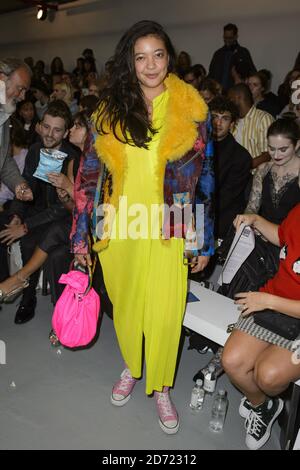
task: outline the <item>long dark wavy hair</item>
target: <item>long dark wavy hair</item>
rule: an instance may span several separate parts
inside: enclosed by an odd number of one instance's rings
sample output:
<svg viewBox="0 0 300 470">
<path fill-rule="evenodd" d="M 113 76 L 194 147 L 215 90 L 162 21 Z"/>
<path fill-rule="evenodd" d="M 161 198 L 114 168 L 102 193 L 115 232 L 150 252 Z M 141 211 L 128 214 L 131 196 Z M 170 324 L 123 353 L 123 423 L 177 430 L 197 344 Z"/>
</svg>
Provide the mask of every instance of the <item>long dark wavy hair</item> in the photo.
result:
<svg viewBox="0 0 300 470">
<path fill-rule="evenodd" d="M 120 142 L 135 146 L 147 148 L 147 144 L 156 132 L 149 119 L 143 92 L 137 79 L 135 70 L 134 55 L 134 45 L 139 38 L 151 35 L 158 37 L 163 41 L 169 56 L 168 72 L 172 72 L 175 69 L 176 57 L 175 51 L 170 39 L 163 29 L 161 25 L 153 21 L 143 20 L 133 25 L 121 38 L 116 48 L 114 56 L 106 63 L 107 85 L 100 95 L 98 110 L 96 116 L 96 128 L 99 134 L 106 134 L 109 129 Z M 117 131 L 118 125 L 121 132 L 121 136 Z M 150 137 L 148 133 L 150 130 Z"/>
</svg>

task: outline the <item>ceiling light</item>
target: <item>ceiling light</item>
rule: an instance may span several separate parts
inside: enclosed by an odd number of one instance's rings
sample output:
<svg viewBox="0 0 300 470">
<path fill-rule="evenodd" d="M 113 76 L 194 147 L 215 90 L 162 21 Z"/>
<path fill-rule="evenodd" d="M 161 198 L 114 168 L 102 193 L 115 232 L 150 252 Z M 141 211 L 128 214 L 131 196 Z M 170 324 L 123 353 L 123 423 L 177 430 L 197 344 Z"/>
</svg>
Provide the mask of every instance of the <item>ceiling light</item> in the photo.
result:
<svg viewBox="0 0 300 470">
<path fill-rule="evenodd" d="M 42 21 L 46 20 L 47 16 L 47 7 L 43 6 L 38 6 L 37 17 L 38 20 Z"/>
</svg>

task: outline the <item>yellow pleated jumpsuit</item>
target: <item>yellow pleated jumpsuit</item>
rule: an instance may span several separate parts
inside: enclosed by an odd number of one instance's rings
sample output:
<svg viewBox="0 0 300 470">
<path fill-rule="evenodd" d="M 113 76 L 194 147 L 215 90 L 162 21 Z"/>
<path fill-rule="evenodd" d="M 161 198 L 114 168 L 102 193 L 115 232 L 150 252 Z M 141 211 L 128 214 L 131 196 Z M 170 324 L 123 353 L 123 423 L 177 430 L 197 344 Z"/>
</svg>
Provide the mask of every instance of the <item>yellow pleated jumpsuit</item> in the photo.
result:
<svg viewBox="0 0 300 470">
<path fill-rule="evenodd" d="M 143 345 L 145 349 L 146 373 L 146 393 L 151 394 L 154 390 L 162 391 L 163 386 L 172 386 L 174 377 L 179 342 L 186 299 L 187 283 L 187 268 L 183 263 L 183 240 L 174 238 L 167 241 L 151 237 L 151 224 L 149 220 L 147 234 L 143 230 L 141 236 L 134 239 L 124 237 L 125 231 L 119 209 L 114 220 L 112 233 L 116 232 L 116 237 L 111 239 L 107 248 L 98 254 L 102 266 L 105 284 L 112 303 L 114 324 L 122 356 L 133 377 L 140 378 L 142 374 Z M 128 163 L 122 195 L 127 197 L 128 209 L 133 204 L 141 204 L 151 212 L 151 205 L 163 203 L 163 187 L 160 195 L 155 172 L 158 158 L 157 151 L 164 123 L 169 91 L 165 91 L 153 100 L 152 122 L 158 133 L 153 137 L 148 149 L 133 147 L 126 144 L 126 152 Z M 133 227 L 138 228 L 137 213 L 127 216 L 128 231 Z"/>
</svg>

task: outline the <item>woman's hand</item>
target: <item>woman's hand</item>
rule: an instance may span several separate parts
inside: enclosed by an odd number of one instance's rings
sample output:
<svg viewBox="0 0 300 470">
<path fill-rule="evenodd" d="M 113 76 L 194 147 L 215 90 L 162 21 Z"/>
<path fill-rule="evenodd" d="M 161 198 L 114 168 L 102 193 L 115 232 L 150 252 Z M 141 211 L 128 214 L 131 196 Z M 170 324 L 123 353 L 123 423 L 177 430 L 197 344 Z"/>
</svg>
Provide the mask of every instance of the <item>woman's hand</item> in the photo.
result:
<svg viewBox="0 0 300 470">
<path fill-rule="evenodd" d="M 252 313 L 263 310 L 270 307 L 270 302 L 272 295 L 264 292 L 254 292 L 248 291 L 250 292 L 242 292 L 235 295 L 235 299 L 234 303 L 240 305 L 239 310 L 241 310 L 241 316 L 246 316 Z"/>
<path fill-rule="evenodd" d="M 192 258 L 191 263 L 191 273 L 196 273 L 204 270 L 209 262 L 210 256 L 200 256 Z"/>
<path fill-rule="evenodd" d="M 69 203 L 72 199 L 68 192 L 66 190 L 58 188 L 56 188 L 56 191 L 59 198 L 62 203 L 65 204 Z"/>
<path fill-rule="evenodd" d="M 8 224 L 4 226 L 6 227 L 6 228 L 0 232 L 0 239 L 2 243 L 7 243 L 7 246 L 11 244 L 15 241 L 19 239 L 24 236 L 27 232 L 26 226 L 23 224 Z"/>
<path fill-rule="evenodd" d="M 22 224 L 22 222 L 19 216 L 15 214 L 14 216 L 13 214 L 13 216 L 9 224 L 8 223 L 9 227 L 11 225 L 18 225 Z"/>
<path fill-rule="evenodd" d="M 90 254 L 75 254 L 74 258 L 74 262 L 79 264 L 80 265 L 84 267 L 93 265 L 92 264 L 92 262 Z"/>
<path fill-rule="evenodd" d="M 255 223 L 256 222 L 258 217 L 257 214 L 238 214 L 235 218 L 233 222 L 233 224 L 236 230 L 238 230 L 241 224 L 244 223 L 245 225 L 254 227 Z"/>
</svg>

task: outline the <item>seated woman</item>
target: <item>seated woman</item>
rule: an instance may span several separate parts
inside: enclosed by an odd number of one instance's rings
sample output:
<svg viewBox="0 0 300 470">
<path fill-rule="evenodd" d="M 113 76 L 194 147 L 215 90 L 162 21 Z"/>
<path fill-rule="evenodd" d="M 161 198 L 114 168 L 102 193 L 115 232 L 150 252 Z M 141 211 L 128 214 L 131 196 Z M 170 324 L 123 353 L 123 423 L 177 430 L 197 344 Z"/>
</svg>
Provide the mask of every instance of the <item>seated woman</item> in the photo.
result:
<svg viewBox="0 0 300 470">
<path fill-rule="evenodd" d="M 296 155 L 300 145 L 300 130 L 296 123 L 289 119 L 279 119 L 269 126 L 267 135 L 268 139 L 268 148 L 271 160 L 259 166 L 254 177 L 248 204 L 245 210 L 245 214 L 259 214 L 266 219 L 275 224 L 280 224 L 294 206 L 300 202 L 300 158 Z M 255 248 L 237 272 L 230 284 L 223 284 L 217 292 L 234 299 L 236 293 L 241 291 L 256 290 L 263 285 L 277 272 L 279 263 L 279 249 L 259 234 L 255 234 Z M 220 347 L 215 355 L 208 364 L 198 371 L 193 380 L 203 377 L 208 369 L 209 364 L 214 364 L 218 376 L 224 371 L 221 364 L 222 347 Z M 232 233 L 228 235 L 221 247 L 221 256 L 225 258 L 233 237 Z"/>
<path fill-rule="evenodd" d="M 28 151 L 28 145 L 27 145 L 25 132 L 22 125 L 18 119 L 14 118 L 10 118 L 10 136 L 11 152 L 11 156 L 15 161 L 21 173 L 23 172 L 24 167 L 25 163 L 25 159 Z M 2 181 L 0 184 L 0 212 L 4 209 L 8 208 L 9 204 L 13 199 L 15 195 Z"/>
<path fill-rule="evenodd" d="M 73 95 L 73 91 L 72 87 L 68 84 L 64 82 L 61 81 L 54 86 L 52 95 L 51 95 L 50 99 L 51 101 L 56 100 L 63 100 L 68 106 L 71 112 L 72 116 L 74 116 L 78 110 L 78 106 L 76 100 Z"/>
<path fill-rule="evenodd" d="M 21 123 L 15 118 L 10 118 L 10 134 L 11 156 L 15 161 L 21 173 L 23 172 L 26 156 L 28 151 L 25 132 Z M 15 195 L 2 181 L 0 184 L 0 231 L 5 229 L 6 224 L 10 223 L 9 209 L 15 196 Z M 0 248 L 0 283 L 9 276 L 9 272 L 8 253 L 7 246 Z"/>
<path fill-rule="evenodd" d="M 51 289 L 52 301 L 55 304 L 62 291 L 63 287 L 57 282 L 64 269 L 68 269 L 72 256 L 66 257 L 70 252 L 69 245 L 69 234 L 71 229 L 72 217 L 56 221 L 51 225 L 46 236 L 35 250 L 33 255 L 29 260 L 17 273 L 10 277 L 0 284 L 0 301 L 7 300 L 26 287 L 28 278 L 42 266 L 46 261 L 49 256 L 48 263 L 50 263 L 50 270 L 49 280 Z M 50 173 L 48 176 L 50 181 L 56 188 L 59 198 L 70 212 L 73 210 L 73 195 L 74 179 L 78 170 L 78 162 L 71 160 L 68 166 L 68 174 L 58 173 Z M 74 124 L 70 131 L 69 138 L 70 142 L 83 150 L 84 144 L 88 129 L 88 118 L 83 112 L 77 114 L 74 119 Z M 65 251 L 62 257 L 61 250 Z"/>
<path fill-rule="evenodd" d="M 267 133 L 268 143 L 268 150 L 272 161 L 260 165 L 255 174 L 249 199 L 245 213 L 259 214 L 274 224 L 280 224 L 294 206 L 300 202 L 300 159 L 297 154 L 300 144 L 300 130 L 296 123 L 289 119 L 277 119 L 269 128 Z M 234 278 L 229 286 L 222 286 L 222 293 L 229 297 L 234 298 L 235 293 L 242 289 L 256 289 L 262 285 L 275 274 L 278 268 L 278 257 L 279 249 L 257 234 L 255 248 Z"/>
<path fill-rule="evenodd" d="M 279 269 L 275 276 L 256 292 L 243 292 L 236 294 L 235 304 L 240 305 L 241 315 L 231 335 L 225 345 L 222 357 L 223 366 L 232 382 L 240 389 L 245 396 L 242 400 L 239 409 L 239 413 L 246 421 L 246 444 L 248 448 L 254 450 L 263 446 L 269 438 L 273 424 L 283 408 L 283 400 L 277 396 L 288 387 L 290 383 L 300 378 L 300 363 L 296 356 L 297 343 L 299 349 L 300 327 L 300 204 L 297 204 L 291 211 L 279 227 L 256 214 L 237 215 L 233 225 L 238 229 L 241 223 L 251 226 L 272 243 L 281 248 Z"/>
</svg>

